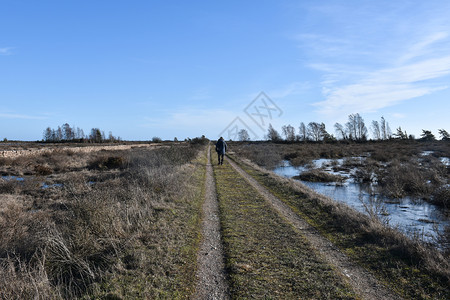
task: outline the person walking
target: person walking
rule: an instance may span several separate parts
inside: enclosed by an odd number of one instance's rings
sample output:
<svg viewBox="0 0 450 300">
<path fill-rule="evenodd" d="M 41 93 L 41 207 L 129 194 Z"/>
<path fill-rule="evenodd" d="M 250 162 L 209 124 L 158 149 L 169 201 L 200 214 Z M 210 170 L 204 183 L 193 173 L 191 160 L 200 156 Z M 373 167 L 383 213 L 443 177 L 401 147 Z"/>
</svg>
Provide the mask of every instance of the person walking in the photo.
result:
<svg viewBox="0 0 450 300">
<path fill-rule="evenodd" d="M 217 142 L 215 148 L 216 146 L 216 151 L 218 155 L 218 163 L 219 165 L 223 165 L 224 154 L 225 154 L 227 149 L 227 145 L 223 138 L 224 137 L 220 137 L 220 138 Z"/>
</svg>

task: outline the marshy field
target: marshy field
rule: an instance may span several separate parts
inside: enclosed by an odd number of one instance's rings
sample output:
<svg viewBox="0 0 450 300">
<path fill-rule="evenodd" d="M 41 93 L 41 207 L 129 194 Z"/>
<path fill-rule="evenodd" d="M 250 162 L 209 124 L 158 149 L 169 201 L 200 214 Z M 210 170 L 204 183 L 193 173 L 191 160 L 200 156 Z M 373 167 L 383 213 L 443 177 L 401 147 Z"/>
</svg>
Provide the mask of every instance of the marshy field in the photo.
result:
<svg viewBox="0 0 450 300">
<path fill-rule="evenodd" d="M 233 149 L 240 155 L 282 176 L 299 180 L 312 189 L 351 206 L 356 209 L 384 219 L 384 221 L 402 227 L 403 231 L 439 245 L 448 250 L 448 243 L 450 196 L 450 145 L 447 141 L 435 142 L 398 141 L 344 144 L 340 143 L 333 144 L 311 143 L 302 145 L 296 144 L 239 144 Z"/>
<path fill-rule="evenodd" d="M 415 141 L 392 141 L 357 143 L 298 143 L 230 142 L 224 165 L 217 165 L 212 143 L 204 138 L 186 142 L 134 143 L 115 145 L 90 144 L 79 145 L 20 143 L 0 143 L 0 299 L 203 299 L 213 295 L 220 274 L 204 275 L 198 265 L 213 264 L 222 275 L 220 299 L 450 299 L 449 241 L 450 175 L 450 143 L 446 141 L 421 142 Z M 217 262 L 204 261 L 217 247 L 205 247 L 205 228 L 211 220 L 218 224 L 220 249 Z M 414 219 L 414 229 L 404 230 L 405 221 L 398 223 L 394 208 L 404 212 L 407 218 Z M 207 199 L 217 203 L 217 212 L 206 214 L 203 205 Z M 335 199 L 330 189 L 354 202 Z M 345 189 L 357 190 L 356 196 Z M 414 211 L 420 211 L 419 215 L 412 217 Z"/>
</svg>

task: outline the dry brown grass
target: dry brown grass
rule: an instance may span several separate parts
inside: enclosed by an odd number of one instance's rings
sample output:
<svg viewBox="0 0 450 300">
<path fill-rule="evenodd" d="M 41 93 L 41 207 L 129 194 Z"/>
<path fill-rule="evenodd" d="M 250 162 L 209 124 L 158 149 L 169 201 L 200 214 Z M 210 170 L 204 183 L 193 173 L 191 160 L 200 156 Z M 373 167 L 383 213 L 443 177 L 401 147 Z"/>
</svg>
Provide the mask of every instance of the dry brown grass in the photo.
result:
<svg viewBox="0 0 450 300">
<path fill-rule="evenodd" d="M 322 158 L 336 159 L 346 157 L 342 168 L 357 168 L 354 177 L 360 182 L 375 182 L 379 183 L 381 193 L 394 198 L 409 196 L 423 199 L 445 207 L 449 207 L 449 200 L 445 201 L 436 191 L 443 191 L 450 182 L 450 167 L 443 164 L 439 158 L 444 157 L 450 158 L 450 143 L 446 141 L 425 142 L 392 140 L 394 141 L 358 143 L 304 143 L 284 144 L 262 143 L 231 143 L 230 148 L 240 156 L 245 157 L 260 166 L 270 169 L 279 164 L 282 159 L 289 160 L 292 165 L 296 166 L 308 164 L 312 160 Z M 422 155 L 424 151 L 431 151 L 430 155 Z M 356 159 L 352 157 L 364 157 L 365 160 Z"/>
<path fill-rule="evenodd" d="M 338 274 L 334 268 L 324 261 L 318 250 L 311 246 L 307 239 L 290 224 L 245 180 L 227 163 L 221 166 L 214 166 L 214 171 L 217 187 L 224 247 L 225 262 L 230 282 L 230 299 L 245 299 L 249 298 L 268 299 L 356 299 L 357 297 L 348 285 L 343 277 Z"/>
<path fill-rule="evenodd" d="M 313 182 L 343 182 L 345 178 L 341 176 L 332 174 L 318 170 L 319 169 L 313 169 L 304 172 L 298 176 L 294 176 L 294 179 L 298 179 Z"/>
<path fill-rule="evenodd" d="M 241 165 L 246 171 L 315 227 L 337 245 L 348 255 L 376 274 L 383 281 L 392 285 L 393 289 L 411 299 L 426 299 L 430 298 L 447 299 L 450 292 L 448 288 L 448 282 L 450 282 L 450 266 L 447 254 L 422 243 L 418 240 L 410 239 L 396 229 L 388 227 L 378 218 L 367 216 L 352 209 L 346 205 L 332 200 L 311 190 L 297 181 L 279 177 L 247 160 L 242 160 L 246 163 Z"/>
<path fill-rule="evenodd" d="M 200 146 L 180 145 L 174 147 L 151 150 L 138 148 L 125 151 L 101 151 L 93 153 L 75 153 L 64 151 L 18 159 L 2 159 L 1 171 L 8 175 L 22 175 L 25 180 L 5 179 L 0 180 L 0 291 L 0 299 L 50 299 L 88 297 L 98 298 L 105 297 L 148 298 L 171 297 L 192 292 L 198 237 L 198 223 L 202 188 L 202 165 L 192 163 L 199 153 Z M 63 186 L 50 186 L 42 189 L 43 182 L 50 184 L 62 182 Z M 99 168 L 89 168 L 95 162 Z"/>
</svg>

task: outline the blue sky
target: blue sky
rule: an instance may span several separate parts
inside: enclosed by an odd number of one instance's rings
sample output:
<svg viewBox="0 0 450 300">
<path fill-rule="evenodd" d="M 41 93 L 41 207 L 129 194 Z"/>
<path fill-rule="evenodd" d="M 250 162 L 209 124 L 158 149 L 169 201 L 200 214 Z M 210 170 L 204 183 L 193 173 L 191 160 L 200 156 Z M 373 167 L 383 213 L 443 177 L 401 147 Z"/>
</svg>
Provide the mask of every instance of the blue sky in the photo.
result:
<svg viewBox="0 0 450 300">
<path fill-rule="evenodd" d="M 393 131 L 400 126 L 409 133 L 419 136 L 422 129 L 432 130 L 436 135 L 439 128 L 450 129 L 450 1 L 366 1 L 362 0 L 304 1 L 77 1 L 60 1 L 0 0 L 0 139 L 38 140 L 47 126 L 54 128 L 67 122 L 88 131 L 95 126 L 128 140 L 148 140 L 155 136 L 165 139 L 193 137 L 203 135 L 215 139 L 237 117 L 260 138 L 265 133 L 244 110 L 263 90 L 282 113 L 265 120 L 281 132 L 281 126 L 290 124 L 297 128 L 301 122 L 324 122 L 331 134 L 335 122 L 345 123 L 349 114 L 360 113 L 368 125 L 384 116 Z"/>
</svg>

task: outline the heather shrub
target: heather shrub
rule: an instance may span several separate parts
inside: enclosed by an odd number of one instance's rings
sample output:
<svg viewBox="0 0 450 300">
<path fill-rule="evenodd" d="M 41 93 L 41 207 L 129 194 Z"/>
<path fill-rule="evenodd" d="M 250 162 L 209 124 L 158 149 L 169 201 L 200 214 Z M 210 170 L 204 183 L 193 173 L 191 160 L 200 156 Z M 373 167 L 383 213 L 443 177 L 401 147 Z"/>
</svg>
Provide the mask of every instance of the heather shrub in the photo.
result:
<svg viewBox="0 0 450 300">
<path fill-rule="evenodd" d="M 297 179 L 298 179 L 306 181 L 315 182 L 342 182 L 346 179 L 345 178 L 341 176 L 332 174 L 318 170 L 319 169 L 312 169 L 314 170 L 310 170 L 306 171 L 299 175 L 292 178 Z"/>
<path fill-rule="evenodd" d="M 373 183 L 378 181 L 377 174 L 378 173 L 382 170 L 382 166 L 377 162 L 372 159 L 368 159 L 363 163 L 359 162 L 358 166 L 352 176 L 357 182 L 364 183 Z"/>
<path fill-rule="evenodd" d="M 13 178 L 10 178 L 6 179 L 0 178 L 0 193 L 3 194 L 14 194 L 18 193 L 21 189 L 21 185 L 23 183 Z"/>
<path fill-rule="evenodd" d="M 125 161 L 124 157 L 120 156 L 100 156 L 95 159 L 89 163 L 89 168 L 92 169 L 105 170 L 122 168 L 124 165 Z"/>
<path fill-rule="evenodd" d="M 6 166 L 11 164 L 11 159 L 4 157 L 0 157 L 0 166 Z"/>
<path fill-rule="evenodd" d="M 450 208 L 450 188 L 449 184 L 444 186 L 440 187 L 434 191 L 431 198 L 431 202 L 436 205 L 438 205 L 446 208 Z"/>
<path fill-rule="evenodd" d="M 42 176 L 46 176 L 52 174 L 53 172 L 53 171 L 50 167 L 42 165 L 35 165 L 34 168 L 34 172 L 38 175 Z"/>
</svg>

